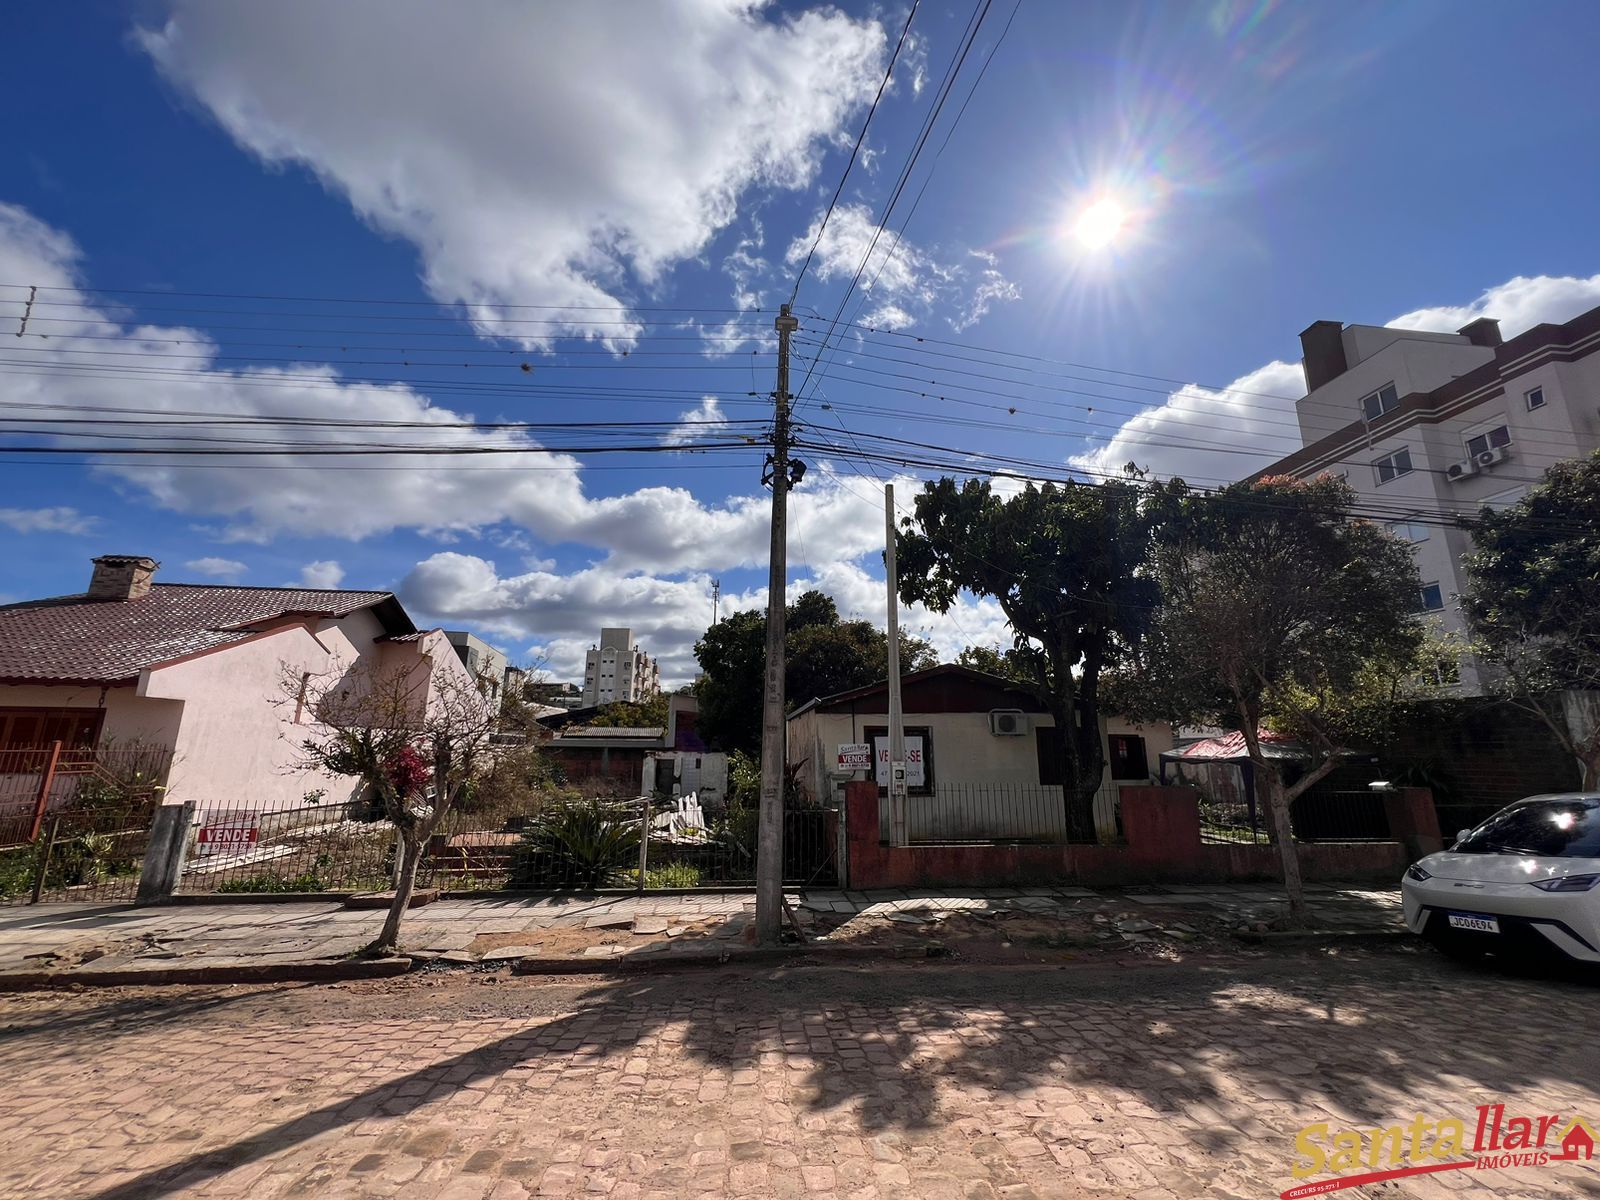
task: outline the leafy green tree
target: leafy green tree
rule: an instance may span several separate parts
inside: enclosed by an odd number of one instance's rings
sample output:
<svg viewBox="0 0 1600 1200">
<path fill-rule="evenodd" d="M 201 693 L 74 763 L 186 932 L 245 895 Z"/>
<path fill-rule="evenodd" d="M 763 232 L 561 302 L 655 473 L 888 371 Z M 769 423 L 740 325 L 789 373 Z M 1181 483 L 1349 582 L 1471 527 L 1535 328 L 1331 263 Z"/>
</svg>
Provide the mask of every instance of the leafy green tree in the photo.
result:
<svg viewBox="0 0 1600 1200">
<path fill-rule="evenodd" d="M 1005 679 L 1027 686 L 1033 683 L 1028 667 L 1015 649 L 1003 649 L 998 646 L 975 645 L 964 648 L 957 656 L 955 661 L 957 665 Z"/>
<path fill-rule="evenodd" d="M 1093 802 L 1104 772 L 1105 753 L 1100 731 L 1100 680 L 1139 635 L 1156 595 L 1152 582 L 1139 573 L 1150 541 L 1151 517 L 1145 489 L 1130 480 L 1091 486 L 1031 485 L 1008 498 L 995 493 L 987 482 L 943 479 L 926 484 L 914 501 L 915 518 L 905 518 L 897 535 L 900 598 L 939 612 L 949 611 L 962 591 L 997 599 L 1016 637 L 1007 674 L 1026 682 L 1062 729 L 1062 772 L 1067 828 L 1074 841 L 1095 841 Z"/>
<path fill-rule="evenodd" d="M 1468 580 L 1463 606 L 1475 636 L 1474 655 L 1489 668 L 1489 687 L 1544 722 L 1562 747 L 1581 764 L 1583 789 L 1600 788 L 1600 453 L 1552 467 L 1543 483 L 1513 505 L 1498 512 L 1486 509 L 1467 524 L 1478 548 L 1464 559 Z"/>
<path fill-rule="evenodd" d="M 1422 664 L 1427 632 L 1418 618 L 1420 582 L 1409 545 L 1378 526 L 1352 517 L 1353 492 L 1344 481 L 1325 476 L 1310 482 L 1280 477 L 1233 485 L 1216 494 L 1172 496 L 1160 527 L 1154 565 L 1164 599 L 1139 650 L 1137 666 L 1123 678 L 1124 699 L 1137 714 L 1186 724 L 1219 725 L 1241 731 L 1266 802 L 1272 833 L 1280 852 L 1292 923 L 1304 924 L 1305 907 L 1290 817 L 1290 803 L 1328 774 L 1358 741 L 1370 740 L 1382 726 L 1385 706 L 1402 701 Z M 1263 727 L 1295 737 L 1307 747 L 1313 761 L 1293 785 L 1285 787 L 1276 762 L 1266 759 L 1258 735 Z"/>
<path fill-rule="evenodd" d="M 640 701 L 617 701 L 604 705 L 587 723 L 592 727 L 621 728 L 644 728 L 665 727 L 668 719 L 669 694 L 659 693 Z"/>
<path fill-rule="evenodd" d="M 867 620 L 841 621 L 834 600 L 819 591 L 803 593 L 787 610 L 785 690 L 791 709 L 811 699 L 881 682 L 887 675 L 887 635 Z M 765 612 L 753 610 L 733 614 L 710 627 L 694 648 L 704 676 L 695 685 L 700 707 L 697 728 L 703 737 L 725 749 L 756 752 L 760 745 L 762 692 L 765 668 Z M 933 665 L 936 659 L 929 644 L 901 633 L 901 670 L 906 673 Z"/>
</svg>

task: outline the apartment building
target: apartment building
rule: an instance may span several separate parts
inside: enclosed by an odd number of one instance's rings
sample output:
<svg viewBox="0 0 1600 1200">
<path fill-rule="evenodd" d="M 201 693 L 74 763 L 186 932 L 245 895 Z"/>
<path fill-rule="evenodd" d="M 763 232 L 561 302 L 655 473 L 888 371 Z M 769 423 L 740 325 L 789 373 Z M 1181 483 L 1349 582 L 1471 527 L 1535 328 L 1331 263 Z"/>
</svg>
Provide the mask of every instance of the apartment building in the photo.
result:
<svg viewBox="0 0 1600 1200">
<path fill-rule="evenodd" d="M 1433 614 L 1446 631 L 1464 627 L 1456 597 L 1465 583 L 1460 560 L 1472 542 L 1451 518 L 1514 503 L 1557 462 L 1589 454 L 1600 445 L 1600 310 L 1599 306 L 1561 324 L 1542 324 L 1504 341 L 1496 320 L 1484 317 L 1448 334 L 1318 321 L 1301 334 L 1307 395 L 1297 402 L 1296 413 L 1304 447 L 1259 474 L 1310 478 L 1328 471 L 1345 477 L 1359 494 L 1362 512 L 1377 515 L 1413 544 L 1423 581 L 1418 610 Z M 1475 689 L 1477 676 L 1464 669 L 1462 686 Z"/>
<path fill-rule="evenodd" d="M 471 633 L 461 630 L 445 630 L 444 634 L 462 664 L 477 681 L 480 690 L 497 710 L 503 702 L 508 672 L 510 668 L 508 656 L 502 651 L 490 645 Z"/>
<path fill-rule="evenodd" d="M 622 701 L 637 702 L 660 692 L 660 678 L 658 664 L 636 644 L 630 628 L 602 628 L 600 641 L 586 653 L 582 706 L 586 707 Z"/>
</svg>

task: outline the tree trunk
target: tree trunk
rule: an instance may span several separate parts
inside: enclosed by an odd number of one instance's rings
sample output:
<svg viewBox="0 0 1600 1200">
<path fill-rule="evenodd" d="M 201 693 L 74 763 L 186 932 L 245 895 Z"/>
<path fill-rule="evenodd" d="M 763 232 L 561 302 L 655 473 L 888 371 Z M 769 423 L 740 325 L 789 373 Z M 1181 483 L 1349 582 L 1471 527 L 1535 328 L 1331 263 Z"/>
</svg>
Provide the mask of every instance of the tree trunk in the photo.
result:
<svg viewBox="0 0 1600 1200">
<path fill-rule="evenodd" d="M 1094 789 L 1086 789 L 1079 741 L 1073 715 L 1076 710 L 1071 700 L 1063 710 L 1057 697 L 1050 705 L 1060 740 L 1060 772 L 1062 782 L 1064 820 L 1068 842 L 1080 844 L 1095 844 L 1098 838 L 1094 820 L 1093 801 L 1099 782 L 1096 776 Z"/>
<path fill-rule="evenodd" d="M 1258 740 L 1259 714 L 1253 705 L 1240 698 L 1238 705 L 1242 733 L 1255 768 L 1257 793 L 1265 792 L 1273 839 L 1278 847 L 1289 909 L 1288 921 L 1291 927 L 1303 927 L 1308 924 L 1297 846 L 1295 842 L 1289 805 L 1278 770 L 1265 759 Z"/>
<path fill-rule="evenodd" d="M 402 919 L 411 902 L 423 841 L 420 832 L 401 829 L 400 864 L 394 896 L 379 938 L 368 947 L 370 953 L 392 955 L 399 953 L 399 933 Z"/>
<path fill-rule="evenodd" d="M 1257 789 L 1265 791 L 1269 818 L 1279 853 L 1289 908 L 1289 925 L 1303 929 L 1308 923 L 1297 846 L 1294 838 L 1289 803 L 1285 796 L 1280 776 L 1276 769 L 1261 761 L 1257 761 Z"/>
</svg>

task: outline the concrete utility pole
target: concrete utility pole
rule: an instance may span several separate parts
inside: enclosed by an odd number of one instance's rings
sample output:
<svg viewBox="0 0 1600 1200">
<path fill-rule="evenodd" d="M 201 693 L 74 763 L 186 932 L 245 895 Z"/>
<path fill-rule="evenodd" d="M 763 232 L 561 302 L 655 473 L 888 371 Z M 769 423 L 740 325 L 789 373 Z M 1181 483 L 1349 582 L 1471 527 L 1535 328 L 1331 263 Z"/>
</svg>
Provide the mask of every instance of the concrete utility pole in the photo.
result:
<svg viewBox="0 0 1600 1200">
<path fill-rule="evenodd" d="M 900 664 L 899 660 L 897 574 L 893 484 L 885 484 L 887 616 L 887 665 L 889 744 L 890 764 L 888 790 L 890 801 L 890 845 L 907 846 L 907 794 Z"/>
<path fill-rule="evenodd" d="M 786 531 L 787 494 L 789 487 L 789 372 L 790 336 L 800 325 L 785 303 L 774 323 L 779 336 L 777 385 L 771 469 L 772 503 L 761 766 L 761 786 L 756 873 L 756 941 L 770 946 L 778 942 L 782 916 L 784 774 L 786 755 L 785 735 Z"/>
</svg>

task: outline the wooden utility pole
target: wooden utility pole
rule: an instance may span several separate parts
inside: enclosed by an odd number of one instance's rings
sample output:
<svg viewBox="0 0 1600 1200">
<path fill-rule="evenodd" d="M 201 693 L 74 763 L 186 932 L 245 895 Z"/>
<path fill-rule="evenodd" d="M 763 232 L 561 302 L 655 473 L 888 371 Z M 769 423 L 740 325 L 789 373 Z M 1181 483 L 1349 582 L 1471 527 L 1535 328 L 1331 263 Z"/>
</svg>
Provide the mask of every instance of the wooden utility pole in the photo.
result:
<svg viewBox="0 0 1600 1200">
<path fill-rule="evenodd" d="M 789 372 L 790 336 L 800 324 L 785 303 L 775 321 L 779 342 L 774 426 L 770 476 L 772 491 L 771 531 L 763 709 L 760 800 L 756 873 L 756 932 L 758 944 L 773 945 L 779 941 L 782 913 L 784 775 L 786 764 L 785 724 L 786 544 L 786 513 L 789 484 Z"/>
<path fill-rule="evenodd" d="M 887 593 L 887 665 L 889 748 L 890 755 L 888 789 L 890 804 L 890 845 L 907 846 L 907 796 L 903 712 L 900 669 L 894 492 L 892 482 L 885 485 L 885 522 L 886 534 L 885 557 Z"/>
</svg>

